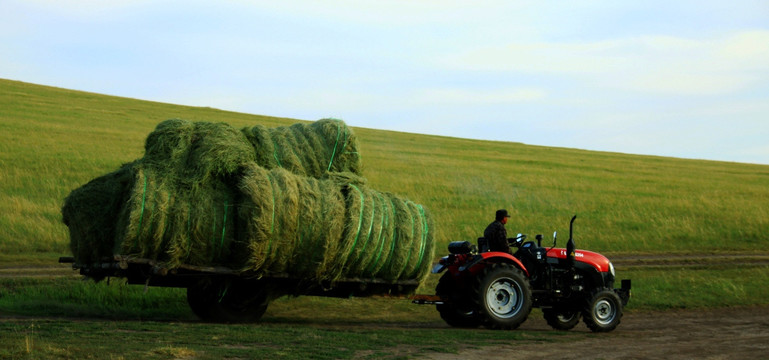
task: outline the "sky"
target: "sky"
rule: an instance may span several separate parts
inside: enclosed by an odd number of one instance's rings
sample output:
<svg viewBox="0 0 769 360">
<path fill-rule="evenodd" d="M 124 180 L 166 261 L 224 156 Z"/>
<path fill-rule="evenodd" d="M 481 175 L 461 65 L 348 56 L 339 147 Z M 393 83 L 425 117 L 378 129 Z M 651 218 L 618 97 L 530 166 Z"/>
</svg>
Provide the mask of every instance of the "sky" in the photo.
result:
<svg viewBox="0 0 769 360">
<path fill-rule="evenodd" d="M 528 144 L 638 154 L 762 164 L 769 164 L 769 1 L 656 1 L 552 1 L 346 0 L 298 1 L 1 0 L 0 5 L 0 78 L 119 96 L 256 114 L 312 120 L 334 116 L 351 126 L 487 140 L 519 142 Z"/>
</svg>

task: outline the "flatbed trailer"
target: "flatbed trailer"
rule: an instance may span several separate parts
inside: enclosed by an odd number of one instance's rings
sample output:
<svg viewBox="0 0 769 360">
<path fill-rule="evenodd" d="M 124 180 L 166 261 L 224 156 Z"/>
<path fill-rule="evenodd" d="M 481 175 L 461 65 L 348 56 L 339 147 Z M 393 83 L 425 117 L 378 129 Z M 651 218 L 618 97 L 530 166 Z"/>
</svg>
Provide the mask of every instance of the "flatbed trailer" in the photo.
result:
<svg viewBox="0 0 769 360">
<path fill-rule="evenodd" d="M 104 258 L 99 263 L 83 264 L 77 263 L 73 257 L 59 257 L 59 263 L 68 263 L 83 276 L 98 281 L 109 278 L 125 278 L 128 284 L 158 287 L 187 288 L 187 301 L 192 309 L 202 320 L 220 322 L 250 322 L 258 320 L 264 312 L 269 302 L 281 296 L 316 296 L 340 298 L 382 296 L 405 298 L 414 293 L 421 283 L 416 280 L 404 280 L 390 281 L 382 279 L 350 278 L 341 278 L 325 281 L 310 280 L 298 278 L 286 273 L 275 273 L 259 274 L 252 271 L 241 271 L 221 266 L 200 266 L 185 264 L 173 267 L 154 260 L 132 256 L 117 255 L 112 258 Z"/>
</svg>

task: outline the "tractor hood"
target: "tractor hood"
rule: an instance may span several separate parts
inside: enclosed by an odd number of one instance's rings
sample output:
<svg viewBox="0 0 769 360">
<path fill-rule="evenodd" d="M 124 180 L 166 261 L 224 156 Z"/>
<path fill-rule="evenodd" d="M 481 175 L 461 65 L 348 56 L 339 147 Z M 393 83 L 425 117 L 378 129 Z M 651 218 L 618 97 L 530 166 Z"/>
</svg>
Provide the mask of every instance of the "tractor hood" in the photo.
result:
<svg viewBox="0 0 769 360">
<path fill-rule="evenodd" d="M 598 253 L 585 250 L 579 250 L 575 250 L 574 257 L 575 261 L 585 263 L 590 265 L 600 272 L 610 272 L 611 264 L 608 258 Z M 567 252 L 565 248 L 553 248 L 548 250 L 547 255 L 548 258 L 566 259 L 567 255 Z"/>
</svg>

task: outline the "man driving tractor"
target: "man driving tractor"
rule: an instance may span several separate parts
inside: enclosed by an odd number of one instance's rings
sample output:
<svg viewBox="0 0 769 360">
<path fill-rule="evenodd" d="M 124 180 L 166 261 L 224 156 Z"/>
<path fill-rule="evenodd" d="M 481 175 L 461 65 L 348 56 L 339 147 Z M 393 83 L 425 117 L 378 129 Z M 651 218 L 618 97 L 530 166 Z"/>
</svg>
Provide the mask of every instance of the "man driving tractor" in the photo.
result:
<svg viewBox="0 0 769 360">
<path fill-rule="evenodd" d="M 496 251 L 510 253 L 510 248 L 507 239 L 507 234 L 505 226 L 510 216 L 506 209 L 501 209 L 496 211 L 496 216 L 495 221 L 488 225 L 484 232 L 484 236 L 487 240 L 489 248 L 489 251 Z"/>
</svg>

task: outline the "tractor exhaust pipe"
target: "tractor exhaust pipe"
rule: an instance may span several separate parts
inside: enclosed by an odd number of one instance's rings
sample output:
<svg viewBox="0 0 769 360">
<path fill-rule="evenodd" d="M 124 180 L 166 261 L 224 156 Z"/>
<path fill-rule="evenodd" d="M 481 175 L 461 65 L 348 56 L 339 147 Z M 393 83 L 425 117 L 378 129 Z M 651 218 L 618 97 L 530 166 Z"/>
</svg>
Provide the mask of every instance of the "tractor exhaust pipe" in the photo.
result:
<svg viewBox="0 0 769 360">
<path fill-rule="evenodd" d="M 573 224 L 577 216 L 575 214 L 571 219 L 570 224 L 569 239 L 566 246 L 567 254 L 567 263 L 569 267 L 573 268 L 575 256 L 575 243 L 573 239 Z"/>
</svg>

